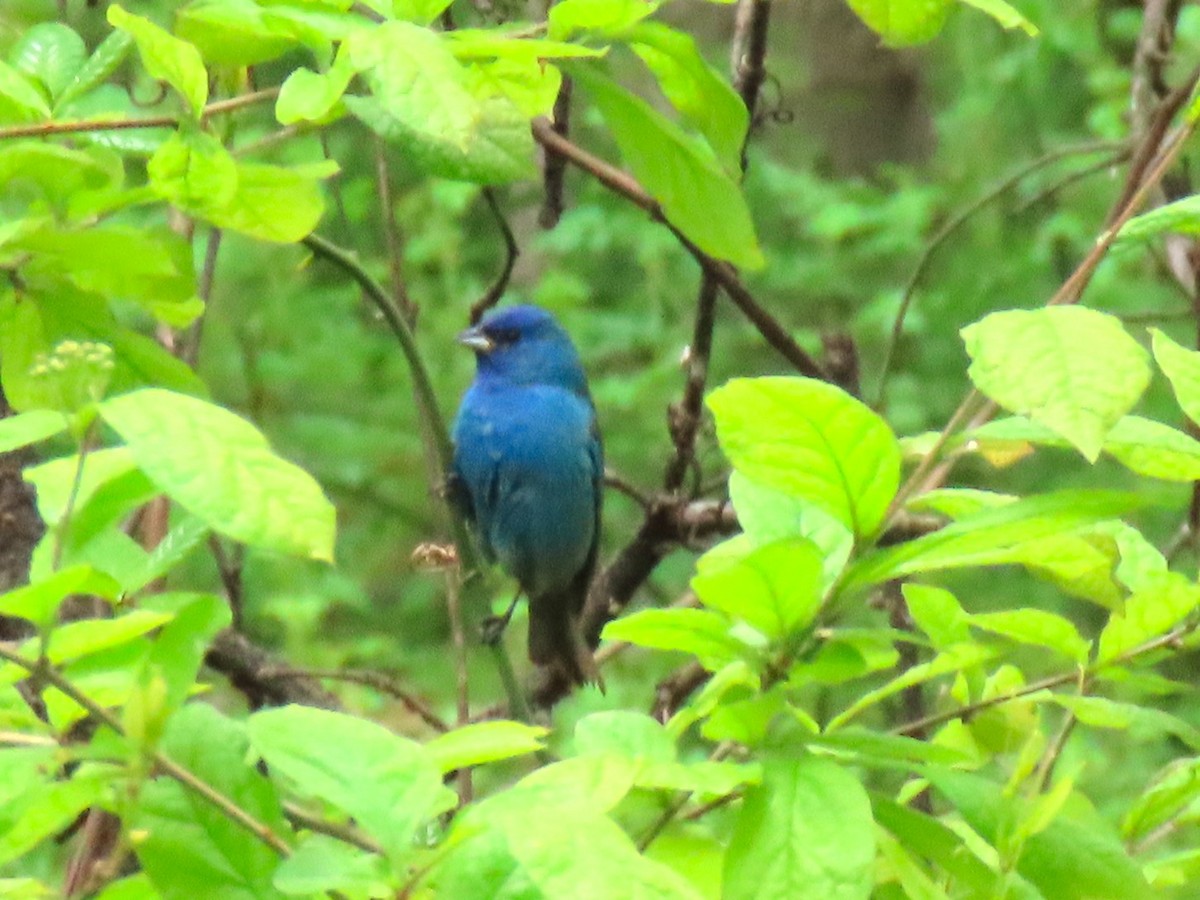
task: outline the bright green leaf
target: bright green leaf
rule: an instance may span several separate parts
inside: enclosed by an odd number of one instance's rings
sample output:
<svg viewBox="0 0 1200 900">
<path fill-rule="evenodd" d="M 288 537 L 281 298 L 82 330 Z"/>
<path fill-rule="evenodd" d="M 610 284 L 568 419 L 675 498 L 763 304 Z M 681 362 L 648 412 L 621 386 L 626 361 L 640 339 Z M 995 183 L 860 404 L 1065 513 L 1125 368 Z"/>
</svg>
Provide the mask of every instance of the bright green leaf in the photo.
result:
<svg viewBox="0 0 1200 900">
<path fill-rule="evenodd" d="M 1057 651 L 1077 663 L 1085 664 L 1090 650 L 1090 643 L 1081 637 L 1073 623 L 1058 615 L 1044 610 L 1029 608 L 971 615 L 970 624 L 978 628 L 1010 638 L 1021 643 L 1043 646 Z"/>
<path fill-rule="evenodd" d="M 943 649 L 969 640 L 969 618 L 954 595 L 943 588 L 906 582 L 901 589 L 910 615 L 914 622 L 930 639 L 936 648 Z"/>
<path fill-rule="evenodd" d="M 1036 37 L 1039 33 L 1038 28 L 1025 16 L 1005 0 L 960 0 L 960 1 L 981 11 L 990 16 L 1006 29 L 1020 29 L 1031 37 Z"/>
<path fill-rule="evenodd" d="M 1097 657 L 1098 663 L 1111 662 L 1144 643 L 1169 631 L 1200 607 L 1200 587 L 1177 573 L 1166 573 L 1148 582 L 1126 600 L 1123 611 L 1113 613 L 1100 636 Z"/>
<path fill-rule="evenodd" d="M 548 18 L 548 33 L 550 38 L 556 40 L 568 40 L 583 32 L 600 37 L 609 37 L 620 34 L 655 12 L 661 4 L 661 0 L 563 0 L 550 8 Z"/>
<path fill-rule="evenodd" d="M 886 44 L 897 46 L 920 43 L 930 40 L 940 32 L 952 8 L 953 0 L 847 0 L 848 4 L 871 29 L 878 33 Z"/>
<path fill-rule="evenodd" d="M 1158 329 L 1152 329 L 1152 346 L 1156 361 L 1170 382 L 1177 401 L 1184 412 L 1193 422 L 1200 422 L 1200 352 L 1184 348 Z"/>
<path fill-rule="evenodd" d="M 435 760 L 413 741 L 399 737 L 376 723 L 339 713 L 294 705 L 254 713 L 247 722 L 251 743 L 273 772 L 284 775 L 307 795 L 318 797 L 346 812 L 380 841 L 394 862 L 410 854 L 419 827 L 454 804 L 452 793 L 449 801 Z"/>
<path fill-rule="evenodd" d="M 69 421 L 62 413 L 46 410 L 34 410 L 0 419 L 0 453 L 5 453 L 55 436 L 66 430 Z"/>
<path fill-rule="evenodd" d="M 262 8 L 251 0 L 193 0 L 177 13 L 175 29 L 178 36 L 194 45 L 209 63 L 232 66 L 250 66 L 276 58 L 295 45 L 294 40 L 269 26 L 264 19 Z"/>
<path fill-rule="evenodd" d="M 218 531 L 244 543 L 321 560 L 332 560 L 336 512 L 310 475 L 272 452 L 265 438 L 251 423 L 211 403 L 163 390 L 147 389 L 106 400 L 99 408 L 103 419 L 120 434 L 145 474 L 177 502 Z"/>
<path fill-rule="evenodd" d="M 543 748 L 547 729 L 518 722 L 497 720 L 477 723 L 460 727 L 436 737 L 425 744 L 425 750 L 444 773 L 463 768 L 537 752 Z"/>
<path fill-rule="evenodd" d="M 764 900 L 787 897 L 791 900 L 850 900 L 871 897 L 875 856 L 874 826 L 869 799 L 860 782 L 849 771 L 826 759 L 807 755 L 798 759 L 768 759 L 764 765 L 763 783 L 746 792 L 724 865 L 724 900 Z"/>
<path fill-rule="evenodd" d="M 690 653 L 696 656 L 705 668 L 714 671 L 748 653 L 748 647 L 730 633 L 731 623 L 722 616 L 708 610 L 686 609 L 647 609 L 640 610 L 612 621 L 605 626 L 602 636 L 605 640 L 622 641 L 657 649 Z"/>
<path fill-rule="evenodd" d="M 993 313 L 961 332 L 972 360 L 969 375 L 979 390 L 1008 410 L 1028 416 L 1070 441 L 1090 461 L 1095 461 L 1112 426 L 1137 402 L 1149 382 L 1150 374 L 1145 351 L 1132 339 L 1116 317 L 1080 306 L 1055 306 L 1032 311 L 1014 310 Z"/>
<path fill-rule="evenodd" d="M 43 22 L 26 29 L 10 52 L 10 60 L 15 68 L 40 81 L 52 98 L 57 99 L 70 83 L 83 64 L 87 55 L 84 43 L 77 33 L 65 25 L 55 22 Z"/>
<path fill-rule="evenodd" d="M 737 470 L 761 484 L 807 500 L 838 519 L 859 536 L 870 536 L 881 524 L 899 483 L 900 451 L 892 430 L 873 412 L 839 388 L 816 380 L 788 376 L 733 380 L 710 394 L 707 401 L 715 416 L 720 445 Z"/>
<path fill-rule="evenodd" d="M 131 14 L 118 5 L 108 6 L 107 16 L 109 23 L 133 37 L 147 71 L 155 78 L 167 82 L 186 100 L 194 117 L 198 118 L 208 98 L 208 77 L 199 51 L 192 45 L 173 36 L 148 19 Z"/>
<path fill-rule="evenodd" d="M 806 626 L 813 620 L 821 604 L 822 559 L 816 547 L 802 537 L 777 541 L 758 548 L 731 564 L 723 564 L 708 554 L 697 563 L 698 574 L 692 579 L 691 586 L 706 606 L 747 622 L 769 639 L 781 639 Z"/>
<path fill-rule="evenodd" d="M 270 900 L 282 896 L 270 883 L 279 858 L 277 853 L 213 805 L 174 780 L 161 776 L 142 784 L 136 810 L 129 824 L 135 854 L 164 900 L 218 896 L 230 900 Z M 288 832 L 274 786 L 248 760 L 248 742 L 242 725 L 227 718 L 207 703 L 186 705 L 171 718 L 161 747 L 167 756 L 282 838 Z"/>
<path fill-rule="evenodd" d="M 568 70 L 596 104 L 632 172 L 645 189 L 660 204 L 667 219 L 702 250 L 711 255 L 748 269 L 757 269 L 765 265 L 748 207 L 739 185 L 729 176 L 710 148 L 698 138 L 688 134 L 640 98 L 611 80 L 597 64 L 572 64 Z M 712 215 L 715 209 L 721 210 L 721 215 Z"/>
</svg>

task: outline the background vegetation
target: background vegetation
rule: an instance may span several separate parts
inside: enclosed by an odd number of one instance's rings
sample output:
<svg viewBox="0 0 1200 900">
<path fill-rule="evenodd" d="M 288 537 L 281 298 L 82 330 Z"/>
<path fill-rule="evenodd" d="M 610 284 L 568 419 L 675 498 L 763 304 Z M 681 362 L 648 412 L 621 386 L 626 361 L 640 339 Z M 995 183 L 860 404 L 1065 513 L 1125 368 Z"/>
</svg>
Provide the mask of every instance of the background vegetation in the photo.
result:
<svg viewBox="0 0 1200 900">
<path fill-rule="evenodd" d="M 127 3 L 8 0 L 0 11 L 0 377 L 12 413 L 0 431 L 0 656 L 0 887 L 14 896 L 193 897 L 1070 897 L 1199 896 L 1200 708 L 1191 682 L 1200 544 L 1200 362 L 1195 307 L 1200 219 L 1190 180 L 1200 8 L 1180 0 L 740 0 L 568 0 L 552 5 L 424 0 L 131 0 Z M 500 574 L 483 572 L 440 497 L 445 425 L 473 367 L 453 335 L 500 296 L 551 308 L 579 344 L 599 411 L 610 469 L 601 571 L 584 623 L 599 635 L 607 691 L 573 692 L 524 662 L 523 612 L 499 649 L 479 645 L 477 623 L 512 592 Z"/>
</svg>

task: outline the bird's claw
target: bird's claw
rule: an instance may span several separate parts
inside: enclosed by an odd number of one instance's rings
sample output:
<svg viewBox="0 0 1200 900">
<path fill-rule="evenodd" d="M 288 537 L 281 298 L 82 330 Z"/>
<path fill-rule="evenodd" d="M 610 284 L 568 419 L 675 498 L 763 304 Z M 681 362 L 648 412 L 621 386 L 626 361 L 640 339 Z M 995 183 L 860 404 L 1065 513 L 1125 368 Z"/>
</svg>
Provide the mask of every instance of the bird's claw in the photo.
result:
<svg viewBox="0 0 1200 900">
<path fill-rule="evenodd" d="M 508 624 L 510 617 L 505 615 L 492 615 L 483 620 L 480 627 L 481 639 L 486 646 L 497 646 L 501 641 Z"/>
</svg>

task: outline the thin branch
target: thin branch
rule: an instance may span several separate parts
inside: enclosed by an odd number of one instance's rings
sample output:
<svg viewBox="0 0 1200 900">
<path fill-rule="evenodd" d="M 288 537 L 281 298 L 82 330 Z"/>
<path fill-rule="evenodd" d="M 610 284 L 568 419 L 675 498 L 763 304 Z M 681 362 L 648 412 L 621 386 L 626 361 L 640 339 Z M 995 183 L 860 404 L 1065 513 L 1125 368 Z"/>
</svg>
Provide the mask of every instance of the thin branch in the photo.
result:
<svg viewBox="0 0 1200 900">
<path fill-rule="evenodd" d="M 0 128 L 0 140 L 27 137 L 43 137 L 52 135 L 117 130 L 178 127 L 179 117 L 163 115 L 154 117 L 77 120 L 41 123 Z M 273 100 L 278 96 L 279 88 L 271 88 L 208 104 L 201 112 L 202 120 Z"/>
<path fill-rule="evenodd" d="M 519 249 L 512 231 L 499 205 L 493 188 L 483 187 L 482 194 L 500 230 L 505 246 L 505 260 L 501 271 L 479 300 L 469 310 L 469 320 L 471 325 L 477 324 L 485 313 L 500 300 L 507 288 L 519 253 Z"/>
<path fill-rule="evenodd" d="M 384 855 L 384 849 L 373 839 L 352 826 L 330 821 L 312 813 L 294 803 L 285 801 L 282 805 L 285 816 L 294 827 L 325 835 L 374 854 Z"/>
<path fill-rule="evenodd" d="M 884 402 L 887 381 L 896 350 L 903 333 L 905 322 L 915 297 L 916 291 L 940 248 L 979 212 L 1009 192 L 1031 175 L 1054 163 L 1068 157 L 1118 151 L 1117 155 L 1105 160 L 1105 165 L 1115 163 L 1128 156 L 1130 151 L 1127 145 L 1111 142 L 1095 142 L 1081 145 L 1058 148 L 1025 164 L 999 182 L 970 204 L 953 215 L 928 242 L 903 289 L 900 302 L 884 352 L 880 370 L 879 383 L 874 406 L 880 408 Z"/>
<path fill-rule="evenodd" d="M 470 723 L 469 684 L 466 640 L 461 606 L 459 570 L 452 566 L 445 569 L 447 611 L 451 628 L 456 678 L 456 726 L 462 727 Z M 461 806 L 469 805 L 473 796 L 472 771 L 470 765 L 460 768 L 457 775 L 459 802 Z"/>
<path fill-rule="evenodd" d="M 381 221 L 385 239 L 392 293 L 401 312 L 409 323 L 415 323 L 417 310 L 408 292 L 403 272 L 403 242 L 395 214 L 386 144 L 379 135 L 372 135 L 376 168 L 376 182 Z"/>
<path fill-rule="evenodd" d="M 264 668 L 260 675 L 264 680 L 287 679 L 327 679 L 362 685 L 399 700 L 403 706 L 437 732 L 444 733 L 450 730 L 450 726 L 442 719 L 423 701 L 404 687 L 394 678 L 382 672 L 345 669 L 311 669 L 282 666 Z"/>
<path fill-rule="evenodd" d="M 1026 685 L 1019 689 L 930 715 L 893 728 L 890 733 L 903 736 L 915 736 L 927 732 L 932 728 L 953 720 L 968 719 L 981 712 L 994 707 L 1085 679 L 1091 679 L 1102 673 L 1105 669 L 1127 663 L 1137 658 L 1159 650 L 1174 648 L 1198 627 L 1200 623 L 1189 623 L 1131 649 L 1111 660 L 1093 664 L 1082 670 L 1076 669 L 1050 676 Z"/>
<path fill-rule="evenodd" d="M 562 154 L 546 146 L 544 150 L 543 174 L 544 194 L 543 204 L 539 213 L 538 222 L 543 229 L 550 229 L 557 225 L 565 208 L 564 198 L 565 176 L 567 161 Z M 564 75 L 552 112 L 552 129 L 565 139 L 569 138 L 570 126 L 571 100 L 573 92 L 573 83 L 569 76 Z"/>
<path fill-rule="evenodd" d="M 785 328 L 761 307 L 741 281 L 736 271 L 729 263 L 710 257 L 667 220 L 660 206 L 633 177 L 581 148 L 557 133 L 546 118 L 537 118 L 532 123 L 533 135 L 540 144 L 561 154 L 574 165 L 587 172 L 603 185 L 624 197 L 649 213 L 653 218 L 666 226 L 704 271 L 712 275 L 730 299 L 756 328 L 769 345 L 778 352 L 805 376 L 828 380 L 822 366 L 794 340 Z"/>
<path fill-rule="evenodd" d="M 239 806 L 235 802 L 159 751 L 153 751 L 148 755 L 156 770 L 176 781 L 207 802 L 232 821 L 250 832 L 263 843 L 282 856 L 289 856 L 289 845 L 270 828 Z M 121 722 L 104 707 L 76 688 L 74 684 L 54 667 L 42 661 L 29 660 L 0 644 L 0 658 L 12 663 L 28 671 L 30 675 L 54 687 L 116 733 L 125 737 L 125 731 Z"/>
</svg>

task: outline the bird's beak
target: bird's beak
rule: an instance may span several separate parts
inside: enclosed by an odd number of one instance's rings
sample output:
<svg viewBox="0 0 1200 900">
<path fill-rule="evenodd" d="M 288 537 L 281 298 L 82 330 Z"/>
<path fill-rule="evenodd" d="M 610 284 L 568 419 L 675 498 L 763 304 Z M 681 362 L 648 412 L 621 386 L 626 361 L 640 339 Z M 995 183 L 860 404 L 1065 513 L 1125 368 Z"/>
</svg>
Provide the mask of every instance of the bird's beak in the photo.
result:
<svg viewBox="0 0 1200 900">
<path fill-rule="evenodd" d="M 488 354 L 494 349 L 495 344 L 478 326 L 474 326 L 459 333 L 456 339 L 459 343 L 479 354 Z"/>
</svg>

